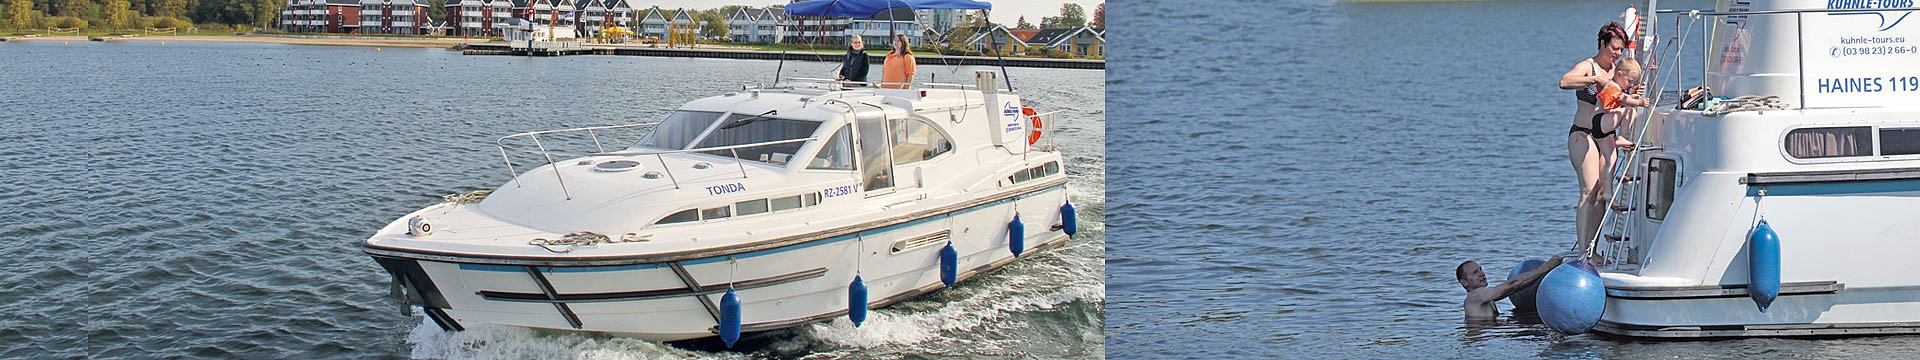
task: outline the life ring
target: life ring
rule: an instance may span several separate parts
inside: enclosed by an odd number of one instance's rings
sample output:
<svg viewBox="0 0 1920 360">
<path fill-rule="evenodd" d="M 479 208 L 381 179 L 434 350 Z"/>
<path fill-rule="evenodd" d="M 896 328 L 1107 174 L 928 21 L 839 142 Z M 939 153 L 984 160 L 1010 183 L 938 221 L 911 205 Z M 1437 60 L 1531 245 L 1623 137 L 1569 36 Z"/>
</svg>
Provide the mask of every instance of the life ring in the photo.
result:
<svg viewBox="0 0 1920 360">
<path fill-rule="evenodd" d="M 1043 124 L 1041 118 L 1037 115 L 1037 111 L 1029 107 L 1021 107 L 1022 114 L 1028 117 L 1030 124 L 1030 131 L 1027 138 L 1029 145 L 1036 144 L 1042 136 L 1042 132 Z"/>
</svg>

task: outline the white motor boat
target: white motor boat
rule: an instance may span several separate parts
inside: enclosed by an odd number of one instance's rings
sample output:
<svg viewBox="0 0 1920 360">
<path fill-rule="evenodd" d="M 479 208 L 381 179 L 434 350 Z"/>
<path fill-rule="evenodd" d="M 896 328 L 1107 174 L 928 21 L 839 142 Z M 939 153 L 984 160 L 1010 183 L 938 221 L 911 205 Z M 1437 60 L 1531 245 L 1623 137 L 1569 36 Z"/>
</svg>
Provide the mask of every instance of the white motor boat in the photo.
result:
<svg viewBox="0 0 1920 360">
<path fill-rule="evenodd" d="M 1605 311 L 1593 330 L 1614 335 L 1649 338 L 1691 338 L 1872 335 L 1920 333 L 1920 273 L 1913 270 L 1920 247 L 1920 66 L 1920 22 L 1901 22 L 1916 10 L 1911 1 L 1721 1 L 1711 10 L 1664 10 L 1682 24 L 1640 43 L 1706 36 L 1704 86 L 1730 99 L 1695 109 L 1666 104 L 1650 113 L 1638 151 L 1623 159 L 1626 173 L 1597 247 L 1604 264 L 1598 267 L 1606 289 Z M 1664 68 L 1673 63 L 1679 50 L 1654 54 Z"/>
<path fill-rule="evenodd" d="M 532 132 L 506 136 L 496 142 L 513 180 L 486 194 L 472 193 L 399 217 L 365 241 L 363 248 L 392 276 L 395 295 L 450 332 L 480 323 L 599 332 L 664 342 L 778 329 L 851 315 L 857 323 L 868 308 L 885 306 L 946 287 L 1067 241 L 1076 227 L 1061 155 L 1053 145 L 1046 115 L 1022 106 L 1020 97 L 999 87 L 998 73 L 980 71 L 974 85 L 918 84 L 909 89 L 868 88 L 815 79 L 790 79 L 782 87 L 757 87 L 688 102 L 657 123 Z M 608 132 L 641 129 L 647 134 L 632 146 L 612 151 L 602 147 Z M 555 140 L 569 135 L 592 140 L 592 151 L 570 152 L 555 149 Z M 523 151 L 541 160 L 530 169 L 508 155 Z"/>
</svg>

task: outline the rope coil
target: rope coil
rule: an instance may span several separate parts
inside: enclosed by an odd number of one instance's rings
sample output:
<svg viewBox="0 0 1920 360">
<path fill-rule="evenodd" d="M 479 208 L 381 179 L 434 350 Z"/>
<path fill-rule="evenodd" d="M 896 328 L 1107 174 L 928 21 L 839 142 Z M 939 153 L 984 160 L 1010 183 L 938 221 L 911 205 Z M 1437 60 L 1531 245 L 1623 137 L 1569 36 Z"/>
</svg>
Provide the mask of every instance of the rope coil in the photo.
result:
<svg viewBox="0 0 1920 360">
<path fill-rule="evenodd" d="M 477 190 L 468 193 L 460 194 L 460 193 L 444 195 L 442 197 L 444 201 L 456 204 L 470 204 L 479 202 L 491 194 L 492 190 Z"/>
<path fill-rule="evenodd" d="M 1710 100 L 1705 104 L 1703 112 L 1711 116 L 1719 116 L 1735 112 L 1777 110 L 1783 110 L 1788 108 L 1787 104 L 1779 100 L 1778 96 L 1744 96 L 1723 100 Z"/>
</svg>

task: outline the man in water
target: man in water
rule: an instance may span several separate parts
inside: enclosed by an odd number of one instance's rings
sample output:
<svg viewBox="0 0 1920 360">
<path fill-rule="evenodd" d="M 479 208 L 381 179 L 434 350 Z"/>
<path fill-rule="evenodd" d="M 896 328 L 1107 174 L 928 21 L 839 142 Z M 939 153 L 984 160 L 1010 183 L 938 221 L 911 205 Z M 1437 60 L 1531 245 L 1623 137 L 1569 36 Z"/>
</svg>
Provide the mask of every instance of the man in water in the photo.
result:
<svg viewBox="0 0 1920 360">
<path fill-rule="evenodd" d="M 1481 266 L 1474 261 L 1469 260 L 1456 267 L 1456 278 L 1468 293 L 1463 304 L 1466 316 L 1470 319 L 1481 318 L 1495 318 L 1499 313 L 1495 303 L 1535 284 L 1549 272 L 1564 261 L 1556 255 L 1543 265 L 1530 271 L 1525 272 L 1498 285 L 1489 287 Z"/>
</svg>

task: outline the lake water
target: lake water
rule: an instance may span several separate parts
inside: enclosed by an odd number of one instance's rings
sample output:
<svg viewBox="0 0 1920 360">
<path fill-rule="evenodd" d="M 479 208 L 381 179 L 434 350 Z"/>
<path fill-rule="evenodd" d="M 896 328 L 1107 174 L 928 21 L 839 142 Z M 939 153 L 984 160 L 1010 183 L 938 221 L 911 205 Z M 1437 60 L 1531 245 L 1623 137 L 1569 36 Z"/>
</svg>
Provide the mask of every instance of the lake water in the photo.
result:
<svg viewBox="0 0 1920 360">
<path fill-rule="evenodd" d="M 1574 175 L 1565 155 L 1566 132 L 1574 110 L 1568 92 L 1556 88 L 1558 76 L 1593 52 L 1596 29 L 1623 10 L 1624 2 L 1506 1 L 1499 2 L 1347 3 L 1249 0 L 1208 2 L 1144 0 L 1113 7 L 1108 84 L 1111 134 L 1109 140 L 1108 349 L 1115 358 L 1525 358 L 1909 358 L 1920 337 L 1682 342 L 1617 341 L 1588 335 L 1562 336 L 1535 322 L 1504 320 L 1490 324 L 1465 324 L 1460 306 L 1464 294 L 1451 271 L 1461 261 L 1478 258 L 1497 282 L 1520 260 L 1566 251 L 1573 242 Z M 1711 3 L 1692 1 L 1666 6 L 1701 7 Z"/>
<path fill-rule="evenodd" d="M 443 333 L 420 316 L 403 316 L 386 297 L 388 277 L 356 245 L 378 227 L 414 209 L 440 202 L 439 195 L 493 187 L 509 180 L 490 141 L 515 132 L 656 120 L 683 102 L 770 80 L 779 63 L 762 61 L 596 56 L 549 58 L 466 56 L 447 50 L 170 42 L 10 42 L 0 44 L 0 186 L 0 282 L 0 357 L 212 357 L 221 358 L 410 357 L 443 358 L 892 358 L 925 356 L 1096 357 L 1103 353 L 1104 79 L 1102 71 L 1010 69 L 1013 83 L 1037 109 L 1062 111 L 1059 126 L 1073 201 L 1080 209 L 1083 232 L 1062 249 L 1023 261 L 961 286 L 875 311 L 857 331 L 841 320 L 750 337 L 734 352 L 706 343 L 668 344 L 577 333 L 481 326 L 459 334 Z M 788 62 L 788 76 L 821 77 L 830 73 L 834 63 Z M 970 78 L 973 68 L 921 66 L 937 82 Z"/>
</svg>

